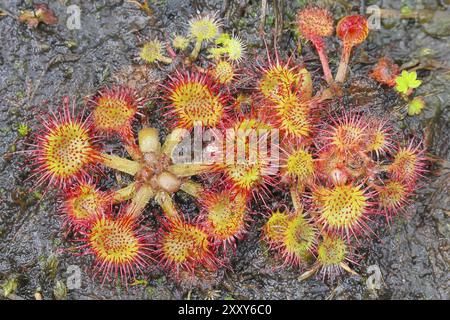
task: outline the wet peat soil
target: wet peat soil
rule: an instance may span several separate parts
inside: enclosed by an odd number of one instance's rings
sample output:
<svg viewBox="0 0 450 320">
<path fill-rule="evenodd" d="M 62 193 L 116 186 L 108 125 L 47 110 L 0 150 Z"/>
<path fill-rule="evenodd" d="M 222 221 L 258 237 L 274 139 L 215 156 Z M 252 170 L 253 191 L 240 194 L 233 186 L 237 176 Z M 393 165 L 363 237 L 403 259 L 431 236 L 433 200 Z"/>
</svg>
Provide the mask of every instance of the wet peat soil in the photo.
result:
<svg viewBox="0 0 450 320">
<path fill-rule="evenodd" d="M 393 119 L 397 130 L 407 137 L 424 135 L 430 153 L 441 161 L 430 166 L 431 172 L 415 198 L 415 203 L 406 208 L 410 218 L 400 217 L 387 227 L 377 227 L 379 238 L 366 243 L 360 251 L 362 258 L 359 266 L 353 266 L 359 276 L 345 276 L 332 283 L 313 278 L 300 283 L 298 271 L 276 269 L 277 261 L 273 260 L 259 242 L 262 219 L 257 219 L 246 239 L 238 243 L 236 255 L 231 257 L 232 270 L 224 270 L 193 285 L 177 284 L 158 271 L 147 274 L 147 283 L 125 288 L 107 284 L 102 287 L 97 279 L 92 279 L 89 270 L 91 261 L 73 256 L 64 249 L 70 246 L 61 230 L 55 195 L 50 192 L 43 198 L 39 192 L 30 191 L 33 182 L 26 179 L 30 173 L 26 158 L 21 154 L 30 138 L 20 138 L 16 130 L 21 122 L 36 127 L 36 116 L 55 109 L 65 94 L 76 97 L 80 102 L 102 85 L 114 82 L 129 66 L 138 64 L 139 45 L 146 39 L 157 37 L 163 39 L 186 28 L 187 20 L 198 13 L 219 11 L 224 19 L 224 30 L 238 34 L 247 42 L 249 55 L 265 56 L 263 42 L 258 32 L 260 17 L 259 1 L 221 1 L 155 1 L 153 16 L 149 17 L 131 4 L 121 0 L 85 1 L 49 1 L 60 20 L 56 26 L 42 26 L 32 31 L 9 16 L 0 19 L 0 184 L 0 283 L 18 275 L 19 285 L 16 295 L 31 300 L 38 290 L 44 298 L 93 299 L 123 298 L 130 299 L 239 298 L 260 299 L 448 299 L 449 199 L 449 108 L 450 8 L 442 1 L 422 1 L 423 7 L 417 8 L 414 1 L 407 1 L 412 9 L 422 9 L 420 19 L 383 20 L 380 29 L 372 30 L 367 42 L 356 51 L 352 60 L 352 73 L 346 87 L 346 105 Z M 418 74 L 423 83 L 416 94 L 426 95 L 427 107 L 420 116 L 402 118 L 397 109 L 402 103 L 392 91 L 380 86 L 367 76 L 377 59 L 386 54 L 400 64 L 418 67 Z M 307 1 L 288 1 L 284 9 L 284 29 L 277 42 L 282 55 L 287 56 L 296 49 L 296 39 L 292 26 L 295 10 Z M 364 9 L 360 5 L 376 4 L 387 8 L 400 9 L 397 1 L 320 1 L 329 6 L 337 17 Z M 304 45 L 302 55 L 317 84 L 321 76 L 318 59 L 308 44 Z M 64 291 L 69 265 L 79 266 L 82 271 L 82 285 L 80 289 Z M 70 3 L 81 6 L 81 30 L 70 30 L 66 27 L 67 7 Z M 30 7 L 29 1 L 2 0 L 0 6 L 14 15 Z M 150 83 L 156 84 L 170 72 L 173 67 L 163 66 L 144 73 Z M 265 26 L 269 47 L 274 47 L 270 31 L 277 21 L 270 0 Z M 377 266 L 381 272 L 380 288 L 370 289 L 366 282 L 372 273 L 370 266 Z M 339 55 L 339 43 L 329 41 L 331 66 L 335 67 Z M 159 112 L 148 112 L 150 123 L 166 132 Z M 193 213 L 193 202 L 180 196 L 177 200 L 185 211 Z M 287 200 L 283 195 L 275 194 L 271 207 Z M 156 85 L 148 85 L 147 92 L 154 95 Z M 135 74 L 137 84 L 143 77 Z M 157 210 L 155 205 L 149 212 Z"/>
</svg>

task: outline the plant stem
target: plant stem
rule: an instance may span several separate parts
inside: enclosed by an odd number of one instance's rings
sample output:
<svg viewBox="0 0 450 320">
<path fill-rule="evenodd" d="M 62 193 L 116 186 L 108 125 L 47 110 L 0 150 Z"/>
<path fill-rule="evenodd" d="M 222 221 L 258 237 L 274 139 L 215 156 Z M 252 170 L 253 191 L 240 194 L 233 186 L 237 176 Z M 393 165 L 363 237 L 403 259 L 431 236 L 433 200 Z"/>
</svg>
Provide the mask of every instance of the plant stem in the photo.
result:
<svg viewBox="0 0 450 320">
<path fill-rule="evenodd" d="M 196 198 L 197 198 L 202 194 L 204 190 L 201 184 L 191 181 L 186 181 L 181 185 L 180 189 L 192 196 Z"/>
<path fill-rule="evenodd" d="M 312 40 L 312 41 L 318 53 L 322 66 L 326 82 L 330 85 L 333 81 L 333 77 L 329 66 L 328 60 L 328 57 L 325 48 L 325 44 L 322 38 L 317 37 L 313 39 Z"/>
<path fill-rule="evenodd" d="M 142 158 L 142 154 L 140 151 L 138 146 L 134 143 L 135 144 L 125 144 L 124 147 L 127 152 L 131 157 L 134 160 L 139 160 Z"/>
<path fill-rule="evenodd" d="M 141 3 L 136 0 L 128 0 L 129 3 L 133 3 L 137 5 L 138 6 L 140 10 L 144 11 L 148 16 L 152 16 L 153 14 L 153 10 L 149 7 L 148 2 L 148 0 L 144 0 L 144 1 L 145 2 Z"/>
<path fill-rule="evenodd" d="M 196 40 L 196 42 L 193 50 L 190 56 L 190 58 L 191 62 L 195 61 L 197 58 L 200 52 L 202 44 L 202 41 Z"/>
<path fill-rule="evenodd" d="M 319 264 L 314 264 L 311 269 L 305 272 L 301 275 L 299 276 L 298 280 L 301 281 L 305 280 L 309 278 L 317 272 L 319 268 Z"/>
<path fill-rule="evenodd" d="M 149 201 L 153 198 L 155 194 L 153 189 L 149 185 L 145 184 L 142 184 L 138 189 L 133 198 L 131 203 L 128 207 L 126 212 L 128 216 L 129 215 L 130 215 L 135 218 L 139 217 L 143 212 L 145 208 Z"/>
<path fill-rule="evenodd" d="M 187 177 L 204 173 L 209 170 L 210 170 L 210 166 L 209 165 L 199 164 L 174 164 L 174 165 L 169 166 L 168 171 L 179 177 Z"/>
<path fill-rule="evenodd" d="M 173 151 L 175 148 L 183 139 L 188 132 L 187 130 L 180 128 L 175 128 L 169 135 L 166 139 L 162 147 L 162 153 L 166 155 L 171 158 L 172 156 Z"/>
<path fill-rule="evenodd" d="M 131 183 L 131 184 L 124 188 L 117 190 L 113 192 L 113 199 L 114 203 L 118 203 L 126 201 L 131 199 L 134 197 L 136 190 L 136 182 Z"/>
<path fill-rule="evenodd" d="M 140 160 L 142 157 L 142 153 L 139 148 L 135 141 L 135 140 L 132 134 L 128 135 L 123 137 L 124 147 L 133 160 Z"/>
<path fill-rule="evenodd" d="M 170 58 L 162 55 L 159 58 L 158 56 L 158 61 L 160 61 L 165 64 L 170 64 L 174 61 Z"/>
<path fill-rule="evenodd" d="M 320 94 L 316 96 L 317 98 L 317 102 L 323 102 L 323 101 L 332 99 L 334 95 L 333 94 L 332 90 L 329 88 L 325 88 Z"/>
<path fill-rule="evenodd" d="M 344 270 L 354 275 L 358 275 L 355 271 L 350 268 L 347 263 L 341 262 L 340 265 Z"/>
<path fill-rule="evenodd" d="M 139 170 L 140 170 L 141 166 L 138 162 L 119 157 L 119 156 L 112 155 L 106 154 L 101 154 L 102 162 L 102 164 L 112 169 L 114 169 L 134 176 Z"/>
<path fill-rule="evenodd" d="M 158 202 L 160 205 L 167 218 L 171 221 L 173 221 L 181 218 L 178 212 L 175 207 L 173 202 L 169 194 L 165 193 L 164 193 L 159 196 L 158 197 Z"/>
<path fill-rule="evenodd" d="M 140 150 L 144 153 L 148 153 L 152 152 L 158 154 L 160 153 L 161 147 L 159 140 L 159 134 L 157 129 L 153 128 L 142 128 L 138 133 L 138 138 Z"/>
<path fill-rule="evenodd" d="M 171 59 L 171 60 L 175 59 L 177 55 L 174 50 L 170 44 L 170 41 L 166 33 L 167 42 L 166 43 L 166 50 L 169 55 Z"/>
<path fill-rule="evenodd" d="M 345 81 L 348 66 L 352 47 L 345 44 L 344 44 L 340 62 L 336 76 L 335 80 L 337 83 L 341 83 Z"/>
<path fill-rule="evenodd" d="M 291 187 L 290 192 L 293 205 L 296 212 L 301 212 L 303 211 L 303 207 L 300 200 L 300 196 L 297 187 L 297 185 Z"/>
<path fill-rule="evenodd" d="M 261 14 L 259 28 L 259 33 L 260 35 L 264 34 L 264 29 L 266 20 L 267 4 L 267 0 L 262 0 L 261 3 Z"/>
</svg>

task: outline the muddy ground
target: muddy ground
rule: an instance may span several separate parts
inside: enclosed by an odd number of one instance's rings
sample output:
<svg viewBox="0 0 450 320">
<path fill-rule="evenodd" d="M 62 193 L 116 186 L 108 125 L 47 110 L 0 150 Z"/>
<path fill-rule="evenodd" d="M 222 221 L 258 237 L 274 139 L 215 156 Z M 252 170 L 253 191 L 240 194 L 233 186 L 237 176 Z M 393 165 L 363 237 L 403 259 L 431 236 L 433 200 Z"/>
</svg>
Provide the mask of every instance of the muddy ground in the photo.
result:
<svg viewBox="0 0 450 320">
<path fill-rule="evenodd" d="M 176 284 L 159 272 L 150 273 L 143 282 L 126 290 L 118 285 L 102 285 L 89 274 L 90 259 L 80 259 L 68 253 L 54 194 L 49 193 L 42 199 L 41 193 L 30 191 L 33 181 L 26 181 L 30 171 L 22 153 L 31 137 L 21 138 L 17 132 L 20 123 L 36 126 L 36 116 L 56 107 L 63 96 L 68 95 L 78 98 L 80 102 L 102 85 L 113 82 L 120 70 L 137 62 L 141 39 L 164 38 L 185 28 L 187 20 L 195 14 L 218 11 L 224 18 L 224 30 L 238 34 L 248 43 L 249 55 L 265 55 L 258 30 L 260 21 L 260 1 L 186 1 L 170 0 L 150 1 L 154 14 L 150 18 L 134 5 L 122 0 L 78 1 L 48 1 L 60 20 L 56 26 L 42 26 L 33 31 L 10 16 L 0 18 L 0 214 L 0 283 L 17 276 L 18 284 L 15 298 L 34 299 L 37 291 L 46 299 L 60 298 L 75 299 L 184 299 L 188 298 L 269 299 L 448 299 L 449 225 L 449 112 L 450 6 L 447 0 L 401 1 L 317 1 L 331 8 L 337 18 L 347 13 L 360 11 L 371 5 L 400 10 L 401 5 L 421 12 L 419 19 L 383 19 L 380 30 L 372 30 L 367 42 L 357 50 L 352 61 L 352 73 L 347 89 L 347 103 L 370 112 L 388 114 L 405 137 L 423 136 L 429 147 L 429 153 L 438 161 L 433 164 L 423 188 L 417 192 L 415 203 L 407 208 L 410 218 L 398 217 L 389 227 L 377 228 L 380 238 L 366 243 L 360 251 L 362 258 L 360 265 L 354 267 L 360 276 L 344 276 L 332 283 L 314 279 L 298 282 L 299 271 L 294 270 L 273 270 L 277 264 L 258 242 L 262 220 L 257 220 L 244 241 L 239 242 L 236 255 L 231 258 L 232 270 L 220 271 L 216 281 L 202 281 L 202 285 Z M 426 95 L 427 107 L 421 115 L 402 119 L 401 102 L 392 91 L 381 87 L 366 76 L 378 58 L 386 53 L 400 65 L 415 66 L 423 83 L 416 94 Z M 296 9 L 308 1 L 284 1 L 282 34 L 277 44 L 284 56 L 296 49 L 296 39 L 291 23 Z M 69 30 L 66 25 L 67 14 L 66 9 L 72 3 L 81 7 L 81 30 Z M 70 265 L 80 266 L 82 273 L 81 289 L 64 290 Z M 1 0 L 0 7 L 15 16 L 29 8 L 31 1 Z M 317 70 L 316 81 L 320 76 L 318 60 L 309 46 L 304 44 L 303 55 L 310 71 Z M 381 273 L 380 288 L 370 289 L 367 284 L 369 266 L 377 266 Z M 269 31 L 277 24 L 271 0 L 265 26 L 269 47 L 274 45 Z M 331 66 L 335 67 L 339 52 L 338 42 L 329 41 Z M 160 70 L 152 72 L 150 78 L 159 79 L 169 72 L 171 67 L 162 66 Z M 149 117 L 152 124 L 162 127 L 158 112 L 151 112 Z M 177 199 L 190 210 L 190 199 Z M 279 195 L 273 206 L 283 197 Z"/>
</svg>

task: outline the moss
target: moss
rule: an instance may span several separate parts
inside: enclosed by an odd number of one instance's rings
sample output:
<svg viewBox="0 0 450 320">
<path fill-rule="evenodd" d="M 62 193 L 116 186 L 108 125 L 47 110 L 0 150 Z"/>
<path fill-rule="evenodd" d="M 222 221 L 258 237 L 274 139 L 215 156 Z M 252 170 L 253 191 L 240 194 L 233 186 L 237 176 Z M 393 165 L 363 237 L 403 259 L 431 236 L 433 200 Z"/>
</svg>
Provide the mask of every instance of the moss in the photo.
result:
<svg viewBox="0 0 450 320">
<path fill-rule="evenodd" d="M 4 297 L 8 297 L 9 295 L 13 294 L 17 291 L 19 284 L 19 280 L 18 276 L 13 274 L 1 285 L 3 292 Z"/>
<path fill-rule="evenodd" d="M 56 281 L 53 291 L 54 298 L 57 300 L 66 300 L 67 298 L 67 288 L 65 284 L 62 280 L 57 280 L 59 281 Z"/>
<path fill-rule="evenodd" d="M 59 261 L 57 256 L 53 254 L 46 258 L 42 256 L 41 264 L 42 266 L 42 270 L 47 277 L 51 279 L 55 279 L 56 277 L 59 265 Z"/>
<path fill-rule="evenodd" d="M 30 133 L 30 129 L 27 124 L 24 123 L 20 123 L 18 126 L 18 127 L 17 131 L 20 137 L 24 137 L 28 135 Z"/>
</svg>

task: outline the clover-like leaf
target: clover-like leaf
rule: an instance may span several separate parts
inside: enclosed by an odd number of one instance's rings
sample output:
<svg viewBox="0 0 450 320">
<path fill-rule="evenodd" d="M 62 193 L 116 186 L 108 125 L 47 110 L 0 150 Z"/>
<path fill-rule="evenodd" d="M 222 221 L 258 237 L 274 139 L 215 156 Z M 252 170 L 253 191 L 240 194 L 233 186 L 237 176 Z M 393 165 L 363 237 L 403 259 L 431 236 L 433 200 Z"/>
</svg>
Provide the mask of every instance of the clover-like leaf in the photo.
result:
<svg viewBox="0 0 450 320">
<path fill-rule="evenodd" d="M 408 105 L 408 115 L 410 115 L 411 116 L 420 114 L 425 106 L 425 102 L 423 98 L 424 97 L 415 97 Z"/>
<path fill-rule="evenodd" d="M 422 81 L 417 79 L 417 75 L 416 71 L 410 72 L 403 70 L 401 74 L 401 75 L 396 78 L 396 87 L 395 87 L 397 91 L 403 94 L 409 95 L 412 91 L 412 89 L 418 88 L 421 85 Z"/>
<path fill-rule="evenodd" d="M 422 81 L 421 80 L 417 80 L 417 74 L 414 70 L 414 72 L 408 73 L 408 84 L 409 88 L 417 88 L 421 85 Z"/>
</svg>

